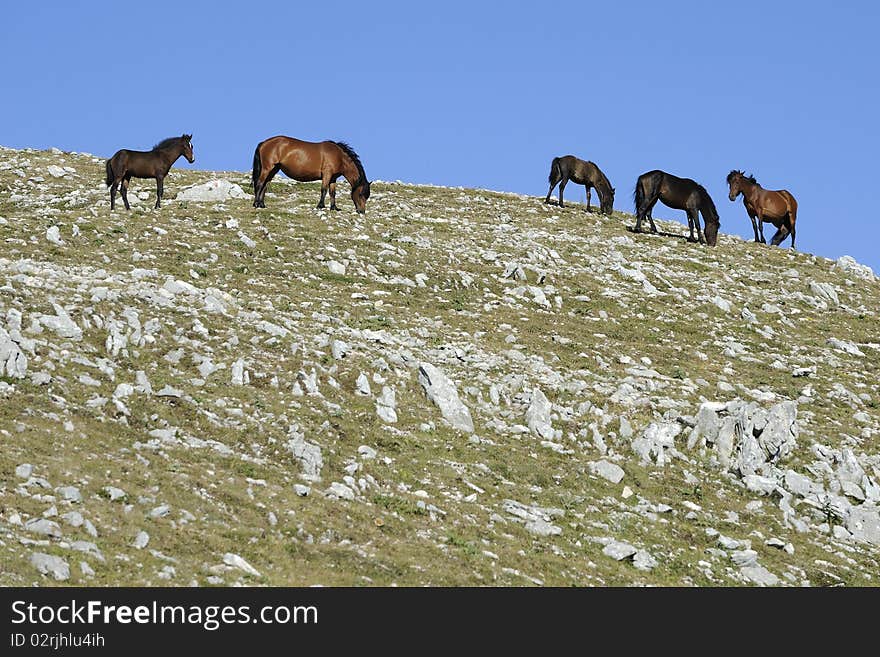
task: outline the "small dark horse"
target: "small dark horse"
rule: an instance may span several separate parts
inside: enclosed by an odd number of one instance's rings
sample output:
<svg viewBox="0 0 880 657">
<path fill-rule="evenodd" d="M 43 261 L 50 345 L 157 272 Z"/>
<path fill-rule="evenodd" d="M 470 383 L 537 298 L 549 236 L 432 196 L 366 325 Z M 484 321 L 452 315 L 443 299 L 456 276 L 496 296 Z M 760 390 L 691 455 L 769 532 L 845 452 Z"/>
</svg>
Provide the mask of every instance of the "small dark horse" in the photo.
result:
<svg viewBox="0 0 880 657">
<path fill-rule="evenodd" d="M 370 195 L 370 185 L 359 157 L 350 146 L 342 142 L 326 141 L 315 143 L 284 136 L 276 136 L 261 142 L 256 146 L 253 161 L 254 208 L 265 207 L 265 194 L 269 182 L 279 170 L 291 179 L 301 182 L 321 181 L 321 193 L 317 208 L 324 208 L 325 197 L 329 190 L 331 202 L 330 210 L 338 210 L 336 203 L 336 181 L 341 175 L 347 179 L 351 187 L 351 197 L 359 214 L 364 214 L 366 203 Z"/>
<path fill-rule="evenodd" d="M 552 160 L 548 181 L 550 186 L 544 203 L 549 203 L 552 192 L 555 186 L 559 183 L 559 207 L 564 207 L 563 200 L 563 193 L 565 186 L 569 180 L 585 185 L 586 189 L 587 211 L 590 211 L 591 195 L 591 189 L 595 187 L 600 198 L 601 213 L 607 215 L 612 214 L 615 190 L 611 185 L 604 173 L 593 162 L 581 160 L 572 155 L 557 157 Z"/>
<path fill-rule="evenodd" d="M 791 248 L 795 249 L 797 203 L 792 194 L 786 190 L 764 190 L 753 176 L 746 176 L 743 171 L 733 170 L 728 175 L 726 180 L 729 186 L 729 200 L 734 201 L 741 192 L 743 196 L 743 204 L 752 222 L 755 242 L 766 243 L 763 231 L 763 222 L 767 221 L 779 228 L 771 240 L 771 245 L 779 245 L 790 233 L 791 237 Z"/>
<path fill-rule="evenodd" d="M 173 163 L 182 155 L 192 164 L 194 160 L 191 140 L 193 136 L 185 134 L 180 137 L 174 137 L 163 140 L 148 152 L 123 149 L 116 152 L 106 163 L 106 184 L 110 188 L 111 210 L 115 209 L 115 200 L 117 189 L 121 184 L 121 195 L 126 209 L 130 210 L 127 194 L 130 178 L 155 178 L 157 182 L 157 199 L 154 208 L 159 208 L 163 193 L 163 181 Z"/>
<path fill-rule="evenodd" d="M 655 170 L 639 176 L 634 193 L 634 197 L 637 219 L 634 231 L 641 232 L 641 223 L 646 216 L 650 222 L 652 231 L 657 232 L 651 213 L 654 205 L 659 200 L 669 207 L 686 211 L 690 230 L 689 241 L 694 241 L 694 225 L 696 225 L 699 242 L 703 244 L 703 235 L 700 229 L 699 214 L 702 214 L 705 225 L 705 233 L 706 243 L 710 246 L 716 245 L 720 220 L 715 206 L 706 189 L 693 180 L 680 178 L 659 170 Z"/>
</svg>

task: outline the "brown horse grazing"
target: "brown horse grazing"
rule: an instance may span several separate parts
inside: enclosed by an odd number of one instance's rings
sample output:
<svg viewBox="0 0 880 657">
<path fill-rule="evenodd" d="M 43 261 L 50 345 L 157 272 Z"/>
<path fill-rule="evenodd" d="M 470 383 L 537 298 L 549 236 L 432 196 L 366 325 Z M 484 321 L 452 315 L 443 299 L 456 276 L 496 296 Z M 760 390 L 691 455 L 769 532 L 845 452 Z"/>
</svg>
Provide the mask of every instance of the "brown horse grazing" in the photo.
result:
<svg viewBox="0 0 880 657">
<path fill-rule="evenodd" d="M 595 187 L 600 198 L 601 213 L 607 215 L 612 214 L 615 190 L 611 185 L 604 173 L 593 162 L 581 160 L 571 154 L 563 157 L 557 157 L 552 160 L 548 182 L 551 184 L 544 202 L 549 203 L 552 192 L 555 186 L 559 183 L 559 207 L 564 207 L 563 200 L 563 193 L 565 186 L 569 180 L 585 185 L 586 189 L 587 212 L 591 211 L 590 207 L 591 199 L 591 189 Z"/>
<path fill-rule="evenodd" d="M 651 215 L 652 209 L 658 199 L 672 209 L 686 210 L 690 231 L 689 241 L 694 242 L 694 225 L 696 225 L 699 242 L 703 244 L 703 234 L 700 230 L 699 214 L 702 214 L 705 225 L 705 233 L 706 243 L 710 246 L 716 246 L 720 220 L 714 203 L 706 190 L 693 180 L 674 176 L 659 170 L 643 173 L 638 179 L 634 194 L 637 219 L 634 231 L 641 232 L 641 223 L 646 216 L 650 222 L 652 231 L 658 232 Z"/>
<path fill-rule="evenodd" d="M 791 248 L 795 249 L 797 203 L 792 194 L 786 190 L 764 190 L 753 176 L 746 176 L 743 171 L 733 170 L 727 176 L 730 201 L 734 201 L 741 192 L 743 196 L 743 204 L 752 222 L 755 242 L 766 243 L 763 231 L 763 222 L 768 221 L 778 228 L 777 232 L 771 239 L 771 245 L 779 245 L 790 233 L 791 237 Z"/>
<path fill-rule="evenodd" d="M 259 143 L 255 150 L 253 162 L 254 208 L 265 207 L 265 194 L 269 182 L 279 170 L 291 179 L 301 182 L 321 181 L 321 193 L 317 208 L 324 208 L 325 196 L 329 190 L 331 202 L 330 210 L 338 210 L 336 203 L 336 181 L 341 175 L 347 179 L 351 187 L 351 197 L 359 214 L 364 214 L 366 203 L 370 195 L 370 185 L 359 157 L 351 147 L 342 142 L 326 141 L 315 143 L 284 136 L 276 136 Z"/>
<path fill-rule="evenodd" d="M 191 140 L 193 136 L 185 134 L 180 137 L 169 138 L 160 142 L 149 152 L 120 149 L 106 162 L 106 184 L 110 188 L 111 210 L 115 209 L 115 200 L 117 189 L 121 185 L 121 194 L 126 210 L 130 210 L 127 194 L 130 178 L 155 178 L 157 182 L 157 199 L 154 207 L 159 208 L 163 193 L 163 181 L 173 163 L 183 154 L 190 163 L 194 163 L 194 158 Z"/>
</svg>

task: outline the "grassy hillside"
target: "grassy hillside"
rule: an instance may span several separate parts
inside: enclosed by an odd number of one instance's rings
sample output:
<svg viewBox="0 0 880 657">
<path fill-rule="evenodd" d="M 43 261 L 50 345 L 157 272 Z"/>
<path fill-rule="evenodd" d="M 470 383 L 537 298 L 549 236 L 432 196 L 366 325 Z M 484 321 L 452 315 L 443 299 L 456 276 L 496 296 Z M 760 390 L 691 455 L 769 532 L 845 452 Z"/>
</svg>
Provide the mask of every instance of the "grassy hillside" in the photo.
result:
<svg viewBox="0 0 880 657">
<path fill-rule="evenodd" d="M 375 182 L 365 216 L 356 215 L 345 184 L 339 184 L 339 213 L 315 210 L 319 186 L 273 180 L 263 211 L 251 207 L 249 173 L 174 169 L 165 182 L 166 205 L 154 211 L 154 181 L 134 183 L 131 212 L 109 210 L 102 159 L 80 154 L 0 148 L 0 353 L 11 359 L 0 380 L 0 585 L 556 585 L 876 585 L 880 576 L 880 459 L 878 278 L 811 254 L 754 244 L 723 234 L 714 250 L 672 237 L 631 234 L 631 215 L 597 216 L 576 203 L 562 210 L 531 197 L 485 191 Z M 722 422 L 736 411 L 749 402 L 753 419 L 789 400 L 796 409 L 792 448 L 761 456 L 755 473 L 726 465 L 721 434 L 704 444 L 692 430 L 703 416 Z M 432 364 L 448 377 L 473 420 L 474 432 L 451 427 L 420 381 Z M 249 197 L 216 202 L 175 201 L 182 189 L 219 178 L 240 185 Z M 722 224 L 748 220 L 739 204 L 722 208 Z M 683 223 L 659 221 L 662 230 L 685 235 Z M 747 454 L 735 430 L 733 454 Z"/>
</svg>

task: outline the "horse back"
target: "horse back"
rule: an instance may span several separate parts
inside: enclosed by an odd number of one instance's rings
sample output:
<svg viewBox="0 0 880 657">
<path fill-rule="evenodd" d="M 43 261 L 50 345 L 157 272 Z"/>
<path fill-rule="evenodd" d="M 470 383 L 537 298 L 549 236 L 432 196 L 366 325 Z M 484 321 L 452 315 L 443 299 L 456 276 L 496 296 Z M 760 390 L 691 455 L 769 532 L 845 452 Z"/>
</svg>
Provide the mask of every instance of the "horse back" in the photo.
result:
<svg viewBox="0 0 880 657">
<path fill-rule="evenodd" d="M 328 161 L 335 169 L 341 159 L 341 151 L 334 141 L 310 142 L 282 135 L 278 135 L 265 140 L 258 145 L 258 149 L 263 167 L 269 169 L 277 166 L 288 177 L 301 182 L 307 182 L 321 179 L 324 166 Z"/>
<path fill-rule="evenodd" d="M 558 159 L 563 175 L 577 184 L 589 184 L 593 186 L 596 179 L 596 174 L 597 168 L 595 164 L 589 161 L 583 160 L 572 155 L 568 155 Z"/>
</svg>

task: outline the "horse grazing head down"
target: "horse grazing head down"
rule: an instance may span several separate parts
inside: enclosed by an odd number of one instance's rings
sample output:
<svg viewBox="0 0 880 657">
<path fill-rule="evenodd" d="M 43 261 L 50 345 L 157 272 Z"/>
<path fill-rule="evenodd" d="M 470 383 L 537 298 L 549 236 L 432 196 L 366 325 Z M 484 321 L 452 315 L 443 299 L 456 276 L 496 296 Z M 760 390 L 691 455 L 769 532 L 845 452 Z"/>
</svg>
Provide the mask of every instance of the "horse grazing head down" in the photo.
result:
<svg viewBox="0 0 880 657">
<path fill-rule="evenodd" d="M 355 203 L 357 214 L 365 214 L 366 203 L 370 196 L 370 187 L 371 183 L 363 177 L 352 187 L 351 195 L 352 201 Z"/>
<path fill-rule="evenodd" d="M 606 194 L 602 198 L 600 204 L 600 210 L 602 214 L 609 216 L 612 214 L 615 194 L 615 188 L 608 186 Z"/>
<path fill-rule="evenodd" d="M 704 233 L 707 245 L 715 247 L 717 243 L 717 238 L 720 226 L 720 218 L 714 203 L 706 190 L 701 188 L 703 197 L 701 200 L 700 212 L 703 216 L 704 222 Z"/>
<path fill-rule="evenodd" d="M 739 194 L 743 192 L 744 183 L 749 183 L 756 184 L 756 179 L 752 176 L 746 176 L 743 171 L 733 170 L 728 174 L 726 180 L 729 187 L 729 201 L 735 201 Z"/>
</svg>

